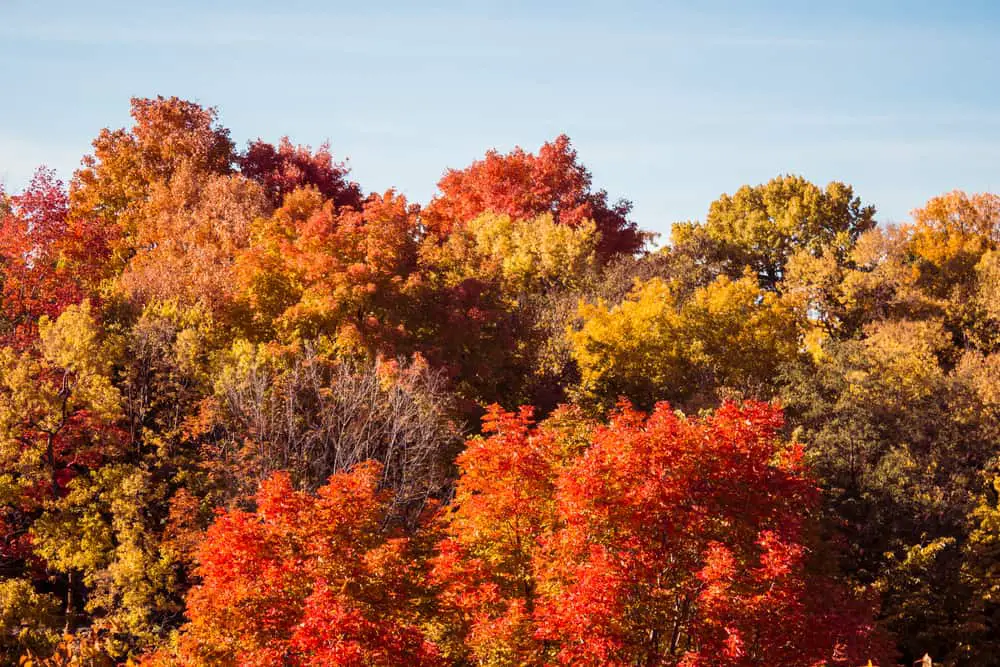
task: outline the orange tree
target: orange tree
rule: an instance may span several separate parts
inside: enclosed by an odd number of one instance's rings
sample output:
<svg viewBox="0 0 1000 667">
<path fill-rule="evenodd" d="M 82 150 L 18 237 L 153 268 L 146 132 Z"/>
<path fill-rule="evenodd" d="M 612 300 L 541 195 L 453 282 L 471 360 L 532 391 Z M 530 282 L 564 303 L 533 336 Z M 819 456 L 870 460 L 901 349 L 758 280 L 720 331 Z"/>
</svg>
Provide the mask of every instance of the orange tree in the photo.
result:
<svg viewBox="0 0 1000 667">
<path fill-rule="evenodd" d="M 801 467 L 801 450 L 776 438 L 783 419 L 777 408 L 761 403 L 726 404 L 708 418 L 683 418 L 661 403 L 649 417 L 624 405 L 608 425 L 567 427 L 567 414 L 534 428 L 526 411 L 516 415 L 494 409 L 487 423 L 488 438 L 472 442 L 459 461 L 461 477 L 433 574 L 441 585 L 440 605 L 453 633 L 443 645 L 452 658 L 486 664 L 660 664 L 664 665 L 859 664 L 870 656 L 885 657 L 884 643 L 872 627 L 867 606 L 818 569 L 813 535 L 819 499 L 817 489 Z"/>
</svg>

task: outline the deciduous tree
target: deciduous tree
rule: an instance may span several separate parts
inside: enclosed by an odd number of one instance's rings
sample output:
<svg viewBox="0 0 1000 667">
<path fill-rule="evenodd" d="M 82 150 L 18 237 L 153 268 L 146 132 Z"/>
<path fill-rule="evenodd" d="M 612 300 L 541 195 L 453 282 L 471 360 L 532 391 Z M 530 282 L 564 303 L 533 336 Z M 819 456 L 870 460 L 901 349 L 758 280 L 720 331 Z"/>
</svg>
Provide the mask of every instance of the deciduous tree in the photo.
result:
<svg viewBox="0 0 1000 667">
<path fill-rule="evenodd" d="M 687 301 L 681 301 L 674 286 L 656 278 L 637 286 L 627 299 L 616 306 L 582 304 L 579 313 L 582 323 L 578 331 L 569 334 L 575 359 L 580 369 L 580 396 L 591 403 L 608 408 L 622 395 L 648 407 L 660 398 L 683 400 L 698 396 L 703 400 L 723 386 L 768 396 L 766 389 L 780 365 L 798 355 L 799 325 L 793 312 L 772 293 L 760 291 L 753 276 L 734 281 L 722 275 L 707 287 L 696 290 Z"/>
<path fill-rule="evenodd" d="M 254 512 L 229 511 L 219 515 L 200 547 L 197 573 L 203 582 L 188 595 L 187 612 L 190 622 L 183 628 L 177 644 L 180 664 L 300 665 L 437 664 L 438 653 L 419 628 L 419 589 L 421 585 L 419 562 L 406 538 L 389 536 L 381 527 L 388 498 L 378 491 L 380 472 L 376 464 L 367 464 L 333 477 L 314 494 L 294 490 L 288 475 L 278 474 L 260 486 Z"/>
<path fill-rule="evenodd" d="M 823 189 L 799 176 L 778 176 L 765 184 L 741 187 L 734 195 L 724 194 L 711 205 L 705 223 L 679 223 L 672 230 L 672 243 L 677 250 L 692 253 L 704 262 L 717 264 L 733 277 L 739 277 L 747 267 L 756 273 L 763 288 L 776 290 L 784 277 L 787 260 L 797 251 L 805 250 L 817 256 L 830 249 L 840 262 L 845 259 L 859 235 L 875 226 L 873 205 L 863 205 L 850 186 L 833 181 Z"/>
<path fill-rule="evenodd" d="M 68 204 L 66 192 L 51 170 L 38 169 L 26 190 L 9 198 L 8 206 L 0 211 L 0 345 L 12 345 L 20 349 L 28 348 L 36 338 L 39 319 L 43 316 L 56 317 L 68 306 L 81 300 L 84 295 L 80 282 L 88 273 L 85 268 L 77 272 L 69 272 L 67 253 L 73 250 L 67 218 Z"/>
<path fill-rule="evenodd" d="M 238 163 L 242 174 L 262 185 L 274 209 L 283 205 L 284 197 L 300 187 L 312 187 L 317 189 L 324 198 L 332 201 L 336 207 L 347 206 L 360 210 L 362 199 L 361 192 L 357 183 L 347 181 L 348 169 L 346 164 L 334 161 L 327 142 L 314 152 L 305 146 L 295 146 L 284 136 L 276 146 L 259 139 L 249 144 L 245 153 L 238 157 Z"/>
<path fill-rule="evenodd" d="M 632 254 L 642 247 L 644 239 L 634 222 L 627 219 L 632 203 L 622 200 L 610 205 L 606 191 L 591 190 L 592 175 L 578 160 L 567 136 L 561 135 L 554 140 L 543 144 L 536 155 L 517 148 L 505 155 L 491 149 L 483 159 L 462 170 L 450 169 L 438 183 L 440 194 L 431 201 L 423 215 L 424 220 L 433 233 L 443 237 L 452 230 L 484 213 L 506 214 L 515 219 L 530 219 L 549 212 L 559 224 L 575 226 L 592 219 L 600 236 L 599 255 L 605 259 L 619 253 Z"/>
<path fill-rule="evenodd" d="M 661 664 L 665 665 L 850 664 L 869 656 L 884 660 L 890 650 L 872 625 L 868 606 L 810 563 L 820 494 L 805 472 L 799 446 L 782 444 L 776 434 L 783 424 L 779 410 L 764 404 L 726 405 L 704 419 L 683 418 L 662 403 L 649 418 L 624 405 L 605 427 L 573 422 L 570 414 L 533 428 L 528 410 L 515 415 L 494 409 L 486 421 L 487 438 L 473 441 L 459 460 L 461 474 L 453 512 L 449 514 L 434 574 L 442 587 L 441 602 L 462 642 L 448 644 L 451 660 L 470 658 L 479 664 Z"/>
</svg>

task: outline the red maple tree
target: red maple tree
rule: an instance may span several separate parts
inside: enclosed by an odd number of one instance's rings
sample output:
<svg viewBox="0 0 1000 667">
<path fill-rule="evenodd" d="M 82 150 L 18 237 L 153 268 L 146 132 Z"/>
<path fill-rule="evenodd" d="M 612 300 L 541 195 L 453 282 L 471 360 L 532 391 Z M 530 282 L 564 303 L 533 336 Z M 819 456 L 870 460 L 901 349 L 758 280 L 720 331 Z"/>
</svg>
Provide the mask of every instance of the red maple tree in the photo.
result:
<svg viewBox="0 0 1000 667">
<path fill-rule="evenodd" d="M 592 175 L 577 159 L 577 154 L 566 135 L 561 135 L 554 140 L 543 144 L 536 155 L 517 148 L 505 155 L 491 149 L 484 158 L 461 170 L 451 169 L 437 182 L 440 193 L 426 208 L 423 218 L 431 232 L 445 236 L 456 226 L 487 212 L 506 214 L 517 219 L 528 219 L 550 212 L 558 223 L 574 226 L 588 219 L 594 220 L 601 239 L 598 251 L 604 259 L 618 253 L 632 254 L 642 247 L 645 239 L 634 223 L 627 218 L 632 204 L 624 199 L 610 204 L 605 190 L 592 191 Z"/>
</svg>

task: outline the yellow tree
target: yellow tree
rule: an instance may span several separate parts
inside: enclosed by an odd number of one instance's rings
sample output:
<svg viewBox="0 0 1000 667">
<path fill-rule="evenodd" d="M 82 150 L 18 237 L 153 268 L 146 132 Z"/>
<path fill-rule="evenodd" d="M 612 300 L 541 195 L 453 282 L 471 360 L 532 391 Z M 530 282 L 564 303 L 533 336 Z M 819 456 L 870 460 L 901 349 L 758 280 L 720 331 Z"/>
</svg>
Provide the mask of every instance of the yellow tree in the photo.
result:
<svg viewBox="0 0 1000 667">
<path fill-rule="evenodd" d="M 657 278 L 638 285 L 625 301 L 616 306 L 581 304 L 579 315 L 583 321 L 578 331 L 569 333 L 573 354 L 581 374 L 579 393 L 587 402 L 608 408 L 622 395 L 645 407 L 660 399 L 684 400 L 699 396 L 705 400 L 722 386 L 755 393 L 767 393 L 780 364 L 797 357 L 800 326 L 794 312 L 773 293 L 761 291 L 752 275 L 735 281 L 723 276 L 704 288 L 696 290 L 689 300 L 681 302 L 673 286 Z"/>
<path fill-rule="evenodd" d="M 17 354 L 8 347 L 0 351 L 0 471 L 0 501 L 3 514 L 3 552 L 19 554 L 23 560 L 34 554 L 48 559 L 51 555 L 34 532 L 40 516 L 66 511 L 66 499 L 71 482 L 81 474 L 98 466 L 121 449 L 124 438 L 116 423 L 120 415 L 120 396 L 111 381 L 111 361 L 115 356 L 91 314 L 89 302 L 66 309 L 54 323 L 43 316 L 39 324 L 40 338 L 37 350 Z M 73 578 L 79 567 L 55 568 L 67 576 L 57 582 L 66 597 L 66 624 L 71 627 L 78 604 L 73 596 L 78 584 Z M 63 540 L 61 550 L 80 552 L 80 545 Z M 20 542 L 25 534 L 29 535 L 28 545 Z"/>
<path fill-rule="evenodd" d="M 932 198 L 924 206 L 912 212 L 914 222 L 912 244 L 912 251 L 922 259 L 924 278 L 930 288 L 942 292 L 942 296 L 947 296 L 951 288 L 957 283 L 971 280 L 975 266 L 987 250 L 995 248 L 1000 241 L 1000 196 L 988 193 L 970 195 L 961 191 L 955 191 Z"/>
<path fill-rule="evenodd" d="M 833 181 L 823 189 L 799 176 L 778 176 L 765 184 L 741 187 L 734 195 L 725 194 L 712 203 L 705 223 L 680 223 L 673 226 L 672 239 L 675 251 L 694 254 L 703 261 L 717 264 L 735 279 L 748 267 L 758 276 L 761 286 L 771 290 L 777 289 L 785 274 L 786 262 L 796 251 L 805 250 L 817 256 L 830 249 L 840 259 L 844 258 L 860 235 L 875 226 L 874 206 L 863 206 L 849 185 Z"/>
</svg>

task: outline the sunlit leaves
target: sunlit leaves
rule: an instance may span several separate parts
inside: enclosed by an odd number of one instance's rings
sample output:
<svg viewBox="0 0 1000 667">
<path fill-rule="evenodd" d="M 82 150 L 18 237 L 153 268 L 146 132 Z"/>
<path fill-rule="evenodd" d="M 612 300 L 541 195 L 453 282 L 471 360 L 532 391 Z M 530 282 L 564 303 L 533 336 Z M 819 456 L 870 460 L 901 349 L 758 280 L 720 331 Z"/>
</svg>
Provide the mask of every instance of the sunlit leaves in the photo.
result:
<svg viewBox="0 0 1000 667">
<path fill-rule="evenodd" d="M 575 226 L 592 219 L 600 236 L 599 255 L 605 259 L 617 253 L 632 254 L 641 248 L 645 239 L 632 221 L 627 219 L 632 205 L 624 199 L 610 205 L 606 191 L 592 191 L 590 172 L 579 162 L 567 136 L 562 135 L 544 144 L 535 155 L 518 148 L 505 155 L 491 149 L 484 158 L 462 170 L 450 169 L 437 184 L 441 194 L 427 206 L 424 217 L 433 234 L 445 236 L 458 227 L 484 213 L 505 214 L 515 219 L 531 219 L 550 212 L 557 223 Z"/>
<path fill-rule="evenodd" d="M 71 307 L 54 322 L 42 319 L 39 357 L 29 352 L 18 354 L 8 348 L 0 351 L 0 449 L 6 471 L 18 475 L 21 485 L 44 483 L 53 495 L 57 495 L 78 466 L 99 461 L 105 448 L 115 449 L 120 436 L 111 427 L 120 412 L 120 397 L 109 376 L 109 351 L 91 314 L 89 303 L 80 305 Z"/>
<path fill-rule="evenodd" d="M 72 255 L 79 247 L 75 242 L 71 226 L 67 219 L 68 202 L 62 183 L 55 179 L 53 172 L 40 168 L 26 190 L 10 198 L 8 209 L 0 208 L 0 344 L 12 344 L 20 348 L 28 347 L 37 333 L 38 319 L 43 316 L 55 317 L 67 306 L 80 300 L 84 293 L 80 283 L 90 272 L 71 265 Z M 92 263 L 98 264 L 98 256 L 88 258 Z"/>
<path fill-rule="evenodd" d="M 454 512 L 447 516 L 445 540 L 435 561 L 435 576 L 441 583 L 443 612 L 452 616 L 462 644 L 447 644 L 456 659 L 466 651 L 478 664 L 744 664 L 748 661 L 795 665 L 884 652 L 865 615 L 864 608 L 831 580 L 808 572 L 806 539 L 819 494 L 803 473 L 800 449 L 777 442 L 780 414 L 765 404 L 726 405 L 710 418 L 682 419 L 663 404 L 649 418 L 624 406 L 608 425 L 566 430 L 568 415 L 533 428 L 529 413 L 512 414 L 493 410 L 486 422 L 487 438 L 473 441 L 459 460 L 461 473 Z M 586 445 L 565 445 L 583 435 Z"/>
<path fill-rule="evenodd" d="M 253 230 L 253 241 L 238 259 L 244 294 L 254 314 L 254 326 L 265 332 L 271 328 L 285 340 L 314 338 L 323 334 L 334 339 L 344 354 L 390 352 L 407 340 L 407 294 L 420 285 L 417 269 L 416 212 L 402 196 L 391 191 L 368 198 L 362 211 L 346 208 L 337 209 L 331 201 L 324 201 L 317 190 L 300 190 L 290 195 L 271 218 L 258 220 Z"/>
<path fill-rule="evenodd" d="M 959 190 L 933 198 L 922 207 L 913 211 L 914 225 L 913 250 L 924 262 L 924 277 L 931 287 L 946 295 L 958 283 L 969 280 L 973 269 L 984 252 L 997 247 L 1000 242 L 1000 196 L 987 193 L 969 195 Z"/>
<path fill-rule="evenodd" d="M 732 275 L 739 276 L 748 267 L 758 276 L 762 287 L 776 290 L 784 276 L 786 263 L 795 252 L 803 249 L 816 256 L 829 249 L 842 261 L 859 235 L 874 227 L 874 207 L 862 205 L 850 186 L 834 181 L 822 189 L 800 176 L 778 176 L 765 184 L 741 187 L 734 195 L 725 194 L 712 203 L 704 224 L 676 224 L 672 234 L 673 244 L 684 252 L 693 252 L 706 262 L 719 264 Z"/>
<path fill-rule="evenodd" d="M 37 592 L 31 583 L 22 579 L 7 579 L 0 582 L 0 655 L 5 661 L 15 664 L 18 657 L 27 652 L 46 655 L 58 641 L 59 635 L 57 628 L 57 605 L 52 596 Z"/>
<path fill-rule="evenodd" d="M 490 151 L 466 168 L 446 172 L 425 209 L 392 190 L 366 196 L 328 149 L 254 141 L 238 152 L 213 108 L 163 97 L 132 100 L 132 126 L 100 133 L 68 192 L 44 169 L 22 193 L 0 193 L 0 645 L 2 659 L 107 664 L 143 655 L 154 664 L 610 664 L 711 665 L 890 664 L 883 629 L 893 631 L 904 662 L 928 653 L 944 664 L 986 664 L 997 650 L 996 444 L 1000 439 L 1000 208 L 996 194 L 945 193 L 913 212 L 913 224 L 875 227 L 874 211 L 840 181 L 821 188 L 796 175 L 742 187 L 712 203 L 704 222 L 677 223 L 669 246 L 647 255 L 627 202 L 610 203 L 563 135 L 532 153 Z M 726 403 L 726 397 L 783 399 L 788 421 L 771 402 Z"/>
<path fill-rule="evenodd" d="M 710 393 L 721 385 L 754 392 L 773 378 L 777 368 L 797 355 L 799 330 L 795 315 L 772 294 L 761 292 L 751 276 L 735 281 L 722 277 L 696 292 L 686 301 L 680 299 L 675 287 L 657 278 L 636 286 L 627 299 L 617 306 L 582 304 L 579 312 L 582 322 L 580 329 L 570 334 L 575 359 L 581 370 L 580 394 L 585 399 L 607 407 L 620 395 L 649 406 L 659 398 L 687 399 L 701 392 Z"/>
<path fill-rule="evenodd" d="M 380 530 L 386 497 L 377 491 L 378 466 L 364 464 L 349 474 L 336 475 L 314 495 L 294 491 L 287 476 L 279 474 L 261 486 L 254 513 L 231 511 L 220 515 L 208 532 L 199 553 L 201 585 L 193 589 L 188 599 L 189 624 L 183 629 L 178 645 L 182 662 L 273 665 L 276 660 L 291 664 L 436 664 L 437 651 L 424 637 L 415 623 L 413 589 L 421 584 L 405 538 L 391 538 Z"/>
<path fill-rule="evenodd" d="M 471 220 L 451 234 L 443 244 L 427 243 L 422 249 L 424 261 L 437 270 L 445 272 L 452 284 L 468 278 L 488 279 L 495 277 L 502 282 L 509 296 L 516 297 L 544 291 L 553 287 L 568 287 L 591 275 L 596 270 L 596 248 L 600 238 L 592 221 L 586 221 L 575 227 L 557 224 L 549 213 L 530 219 L 514 219 L 507 215 L 486 213 Z"/>
<path fill-rule="evenodd" d="M 120 227 L 127 238 L 139 227 L 144 206 L 154 184 L 169 182 L 181 164 L 198 174 L 225 174 L 231 171 L 234 158 L 234 147 L 227 130 L 216 125 L 216 111 L 175 97 L 132 98 L 131 113 L 135 123 L 131 129 L 103 130 L 93 143 L 94 153 L 84 158 L 83 167 L 76 173 L 71 189 L 72 213 L 78 217 L 97 217 Z"/>
</svg>

